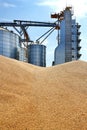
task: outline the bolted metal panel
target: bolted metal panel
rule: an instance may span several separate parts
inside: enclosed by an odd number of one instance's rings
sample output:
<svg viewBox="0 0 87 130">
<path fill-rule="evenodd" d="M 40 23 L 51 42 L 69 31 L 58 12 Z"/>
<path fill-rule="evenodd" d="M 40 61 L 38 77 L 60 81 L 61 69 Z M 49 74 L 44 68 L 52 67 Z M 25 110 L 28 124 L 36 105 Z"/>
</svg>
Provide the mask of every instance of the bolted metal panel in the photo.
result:
<svg viewBox="0 0 87 130">
<path fill-rule="evenodd" d="M 72 25 L 72 14 L 71 10 L 65 10 L 64 14 L 65 20 L 65 62 L 73 61 L 72 60 L 72 48 L 71 50 L 72 46 L 72 36 L 71 32 L 72 28 L 71 29 Z"/>
<path fill-rule="evenodd" d="M 6 56 L 7 57 L 16 59 L 17 53 L 17 47 L 19 43 L 19 36 L 16 34 L 12 32 L 5 29 L 0 28 L 0 55 Z"/>
<path fill-rule="evenodd" d="M 18 50 L 18 60 L 21 61 L 27 62 L 27 49 L 25 48 L 19 47 Z"/>
<path fill-rule="evenodd" d="M 46 65 L 46 46 L 38 44 L 30 44 L 28 47 L 28 63 L 29 63 L 39 66 L 45 67 Z"/>
</svg>

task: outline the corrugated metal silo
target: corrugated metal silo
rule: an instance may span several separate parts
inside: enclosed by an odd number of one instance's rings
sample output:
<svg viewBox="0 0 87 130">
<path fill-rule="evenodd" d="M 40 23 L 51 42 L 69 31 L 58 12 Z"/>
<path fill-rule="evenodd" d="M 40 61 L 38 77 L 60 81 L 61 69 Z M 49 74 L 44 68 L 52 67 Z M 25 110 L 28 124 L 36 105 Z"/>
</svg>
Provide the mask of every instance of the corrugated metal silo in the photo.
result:
<svg viewBox="0 0 87 130">
<path fill-rule="evenodd" d="M 28 47 L 28 63 L 29 63 L 39 66 L 45 67 L 46 65 L 46 46 L 45 45 L 35 44 L 30 44 Z"/>
<path fill-rule="evenodd" d="M 17 47 L 19 43 L 19 36 L 16 34 L 12 32 L 7 30 L 7 29 L 0 28 L 0 55 L 7 56 L 7 57 L 16 59 L 17 53 Z"/>
<path fill-rule="evenodd" d="M 27 49 L 25 48 L 19 47 L 18 54 L 19 52 L 19 55 L 18 58 L 19 56 L 18 60 L 21 61 L 27 62 Z"/>
</svg>

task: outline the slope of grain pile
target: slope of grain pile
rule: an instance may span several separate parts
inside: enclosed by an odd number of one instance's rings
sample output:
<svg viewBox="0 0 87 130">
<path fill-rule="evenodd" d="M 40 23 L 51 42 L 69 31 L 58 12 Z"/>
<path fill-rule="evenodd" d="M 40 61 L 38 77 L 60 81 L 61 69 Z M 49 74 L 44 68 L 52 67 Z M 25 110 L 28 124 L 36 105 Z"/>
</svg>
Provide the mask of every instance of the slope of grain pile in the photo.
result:
<svg viewBox="0 0 87 130">
<path fill-rule="evenodd" d="M 53 67 L 48 67 L 46 68 L 34 66 L 30 64 L 25 63 L 11 59 L 1 56 L 0 57 L 0 130 L 87 130 L 87 63 L 82 61 L 76 61 L 68 63 L 62 65 L 58 65 Z"/>
</svg>

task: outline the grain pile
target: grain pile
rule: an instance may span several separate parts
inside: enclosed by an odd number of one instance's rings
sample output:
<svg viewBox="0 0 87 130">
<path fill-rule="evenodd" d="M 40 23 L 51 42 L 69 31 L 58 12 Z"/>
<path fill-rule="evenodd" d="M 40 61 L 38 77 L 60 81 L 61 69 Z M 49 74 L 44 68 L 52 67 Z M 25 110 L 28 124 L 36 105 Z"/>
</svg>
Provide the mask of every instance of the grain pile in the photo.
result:
<svg viewBox="0 0 87 130">
<path fill-rule="evenodd" d="M 1 56 L 0 57 L 0 130 L 87 130 L 87 63 L 82 61 L 76 61 L 57 66 L 44 68 L 21 62 Z"/>
</svg>

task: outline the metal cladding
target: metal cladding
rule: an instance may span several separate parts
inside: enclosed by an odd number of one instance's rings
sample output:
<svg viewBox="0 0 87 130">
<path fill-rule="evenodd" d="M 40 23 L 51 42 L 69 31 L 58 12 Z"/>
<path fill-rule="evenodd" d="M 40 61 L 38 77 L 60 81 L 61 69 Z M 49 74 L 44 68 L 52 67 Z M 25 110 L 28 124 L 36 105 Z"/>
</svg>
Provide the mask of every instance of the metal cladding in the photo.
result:
<svg viewBox="0 0 87 130">
<path fill-rule="evenodd" d="M 0 55 L 6 56 L 7 57 L 16 59 L 17 53 L 17 46 L 19 43 L 19 36 L 16 34 L 12 32 L 2 28 L 0 28 Z"/>
<path fill-rule="evenodd" d="M 80 50 L 81 49 L 80 42 L 81 41 L 80 36 L 81 33 L 79 29 L 80 29 L 81 25 L 79 25 L 76 21 L 76 19 L 73 19 L 72 15 L 73 15 L 72 7 L 66 7 L 64 11 L 63 10 L 63 15 L 64 19 L 60 21 L 60 33 L 59 38 L 60 38 L 58 42 L 58 45 L 55 50 L 54 55 L 54 60 L 53 65 L 61 64 L 63 63 L 72 61 L 77 60 L 81 57 Z"/>
<path fill-rule="evenodd" d="M 46 46 L 38 44 L 30 44 L 28 47 L 28 63 L 29 63 L 39 66 L 45 67 L 46 65 Z"/>
<path fill-rule="evenodd" d="M 27 62 L 27 49 L 25 48 L 19 47 L 18 54 L 19 54 L 18 57 L 19 62 L 20 61 Z"/>
</svg>

